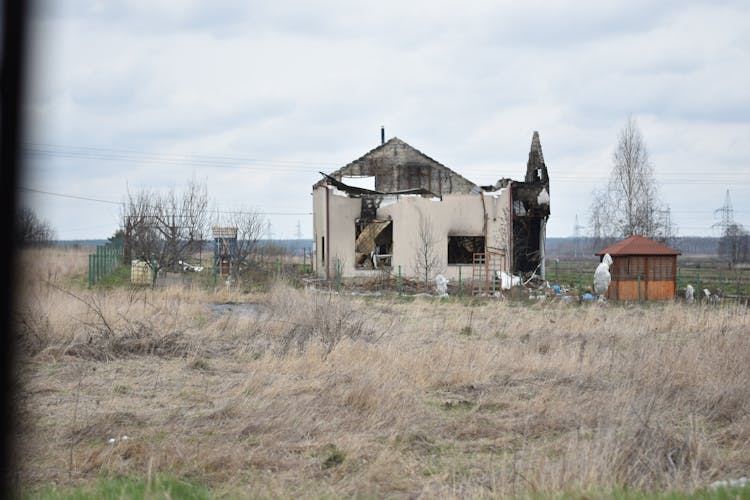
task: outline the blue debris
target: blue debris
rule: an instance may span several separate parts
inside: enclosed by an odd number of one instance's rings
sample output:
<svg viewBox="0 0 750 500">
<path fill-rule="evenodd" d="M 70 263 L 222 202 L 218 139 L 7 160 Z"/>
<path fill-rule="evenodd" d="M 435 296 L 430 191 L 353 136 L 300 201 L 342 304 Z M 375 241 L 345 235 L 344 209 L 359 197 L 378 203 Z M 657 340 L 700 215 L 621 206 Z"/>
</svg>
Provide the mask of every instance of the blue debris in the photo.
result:
<svg viewBox="0 0 750 500">
<path fill-rule="evenodd" d="M 585 293 L 582 297 L 583 300 L 586 301 L 594 301 L 595 299 L 594 295 L 593 295 L 590 293 Z"/>
</svg>

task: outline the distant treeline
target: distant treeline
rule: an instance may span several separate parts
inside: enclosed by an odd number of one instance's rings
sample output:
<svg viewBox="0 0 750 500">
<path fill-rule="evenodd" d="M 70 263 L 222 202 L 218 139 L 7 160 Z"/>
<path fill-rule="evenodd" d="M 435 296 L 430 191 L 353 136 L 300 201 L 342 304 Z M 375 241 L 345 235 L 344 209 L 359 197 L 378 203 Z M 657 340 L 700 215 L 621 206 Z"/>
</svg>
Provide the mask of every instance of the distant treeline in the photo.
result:
<svg viewBox="0 0 750 500">
<path fill-rule="evenodd" d="M 312 247 L 312 239 L 273 239 L 271 240 L 260 240 L 258 244 L 260 248 L 269 246 L 276 247 L 280 247 L 291 253 L 301 253 L 303 249 L 309 252 Z M 106 244 L 108 240 L 104 239 L 83 239 L 81 240 L 57 240 L 52 242 L 52 245 L 70 247 L 94 247 Z M 209 251 L 213 251 L 213 241 L 206 241 L 204 245 L 204 250 Z"/>
<path fill-rule="evenodd" d="M 576 256 L 585 258 L 593 256 L 594 253 L 606 247 L 615 242 L 595 240 L 594 238 L 587 237 L 573 238 L 575 237 L 556 238 L 548 237 L 546 240 L 546 255 L 549 257 L 569 257 Z M 666 245 L 681 251 L 685 255 L 718 255 L 718 248 L 719 238 L 715 237 L 707 237 L 685 236 L 672 238 Z"/>
<path fill-rule="evenodd" d="M 592 257 L 595 252 L 615 242 L 601 242 L 589 237 L 582 237 L 578 238 L 570 237 L 559 238 L 547 237 L 546 242 L 546 253 L 548 257 L 571 257 L 576 255 L 580 257 Z M 667 245 L 682 252 L 686 255 L 718 255 L 718 247 L 719 237 L 705 237 L 685 236 L 673 238 Z M 312 239 L 276 239 L 272 240 L 260 240 L 259 245 L 280 247 L 291 253 L 301 253 L 303 249 L 309 251 L 312 247 Z M 54 242 L 55 245 L 65 246 L 94 247 L 105 244 L 108 240 L 102 239 L 92 239 L 90 240 L 59 240 Z M 212 241 L 206 241 L 204 248 L 208 251 L 212 251 Z"/>
</svg>

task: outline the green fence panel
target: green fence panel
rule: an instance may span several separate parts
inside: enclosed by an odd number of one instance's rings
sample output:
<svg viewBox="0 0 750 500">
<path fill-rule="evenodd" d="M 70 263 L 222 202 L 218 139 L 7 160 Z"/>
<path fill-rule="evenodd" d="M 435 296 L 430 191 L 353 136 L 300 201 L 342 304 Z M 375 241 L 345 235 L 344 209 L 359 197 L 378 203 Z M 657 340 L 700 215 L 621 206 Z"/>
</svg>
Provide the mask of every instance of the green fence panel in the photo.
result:
<svg viewBox="0 0 750 500">
<path fill-rule="evenodd" d="M 115 240 L 104 245 L 97 246 L 94 253 L 89 254 L 88 267 L 88 285 L 92 286 L 105 277 L 113 273 L 118 267 L 124 257 L 124 242 L 121 240 Z"/>
</svg>

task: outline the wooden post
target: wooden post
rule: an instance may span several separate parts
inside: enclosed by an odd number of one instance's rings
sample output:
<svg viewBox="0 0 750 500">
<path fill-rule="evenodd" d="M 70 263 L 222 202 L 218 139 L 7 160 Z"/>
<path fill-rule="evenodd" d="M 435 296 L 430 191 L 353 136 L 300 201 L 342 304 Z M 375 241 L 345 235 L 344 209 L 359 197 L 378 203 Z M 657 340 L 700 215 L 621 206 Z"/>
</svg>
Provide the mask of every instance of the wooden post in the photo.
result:
<svg viewBox="0 0 750 500">
<path fill-rule="evenodd" d="M 640 306 L 641 302 L 641 274 L 638 274 L 637 279 L 638 299 L 638 303 Z"/>
<path fill-rule="evenodd" d="M 95 254 L 89 254 L 88 257 L 88 283 L 89 287 L 93 286 L 95 282 L 94 269 L 94 262 Z"/>
<path fill-rule="evenodd" d="M 123 244 L 123 264 L 127 265 L 131 263 L 131 251 L 132 253 L 131 246 L 132 226 L 131 222 L 130 217 L 126 217 L 125 230 Z"/>
</svg>

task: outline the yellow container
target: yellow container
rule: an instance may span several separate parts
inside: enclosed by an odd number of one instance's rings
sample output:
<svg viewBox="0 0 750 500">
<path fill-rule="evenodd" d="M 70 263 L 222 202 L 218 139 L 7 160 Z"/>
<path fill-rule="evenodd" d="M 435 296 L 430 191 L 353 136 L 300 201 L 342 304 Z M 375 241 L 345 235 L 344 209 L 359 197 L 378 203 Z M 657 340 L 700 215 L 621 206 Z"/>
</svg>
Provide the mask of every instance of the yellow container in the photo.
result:
<svg viewBox="0 0 750 500">
<path fill-rule="evenodd" d="M 131 283 L 137 285 L 151 285 L 152 272 L 151 268 L 147 262 L 138 260 L 133 260 L 131 264 Z"/>
</svg>

